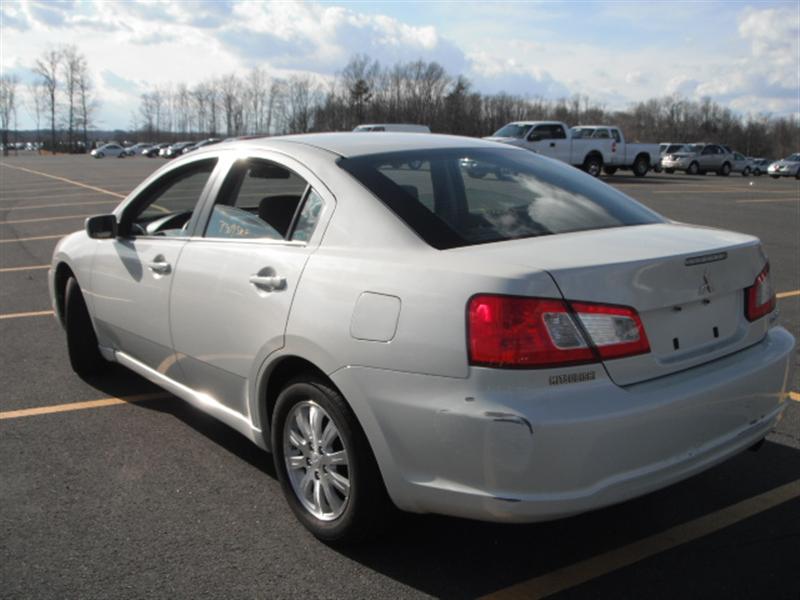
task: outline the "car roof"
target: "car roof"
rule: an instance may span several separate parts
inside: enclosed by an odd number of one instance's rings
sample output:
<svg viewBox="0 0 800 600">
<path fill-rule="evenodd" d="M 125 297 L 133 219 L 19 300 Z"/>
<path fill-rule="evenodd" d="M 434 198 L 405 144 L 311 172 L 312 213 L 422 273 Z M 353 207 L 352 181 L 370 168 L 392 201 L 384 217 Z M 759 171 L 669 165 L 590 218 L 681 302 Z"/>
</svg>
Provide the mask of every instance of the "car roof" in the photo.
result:
<svg viewBox="0 0 800 600">
<path fill-rule="evenodd" d="M 411 150 L 422 150 L 456 148 L 499 148 L 508 149 L 513 147 L 507 145 L 469 137 L 437 134 L 389 132 L 374 136 L 356 132 L 342 132 L 340 133 L 319 133 L 258 138 L 231 142 L 240 145 L 254 147 L 272 147 L 299 144 L 324 150 L 345 157 L 351 157 Z"/>
</svg>

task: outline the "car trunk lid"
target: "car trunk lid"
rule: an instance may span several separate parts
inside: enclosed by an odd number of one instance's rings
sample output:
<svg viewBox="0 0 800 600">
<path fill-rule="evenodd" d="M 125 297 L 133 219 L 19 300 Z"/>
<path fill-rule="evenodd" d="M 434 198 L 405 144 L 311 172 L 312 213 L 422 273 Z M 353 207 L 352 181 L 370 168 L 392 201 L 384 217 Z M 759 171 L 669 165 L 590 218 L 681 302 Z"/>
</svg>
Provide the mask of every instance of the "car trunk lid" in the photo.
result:
<svg viewBox="0 0 800 600">
<path fill-rule="evenodd" d="M 628 306 L 638 310 L 652 351 L 646 354 L 603 361 L 610 376 L 618 385 L 627 385 L 665 375 L 709 361 L 752 344 L 763 335 L 765 318 L 752 324 L 745 317 L 744 289 L 753 283 L 767 261 L 757 239 L 747 235 L 675 223 L 666 223 L 579 232 L 505 242 L 479 247 L 483 257 L 526 265 L 548 271 L 567 300 Z"/>
</svg>

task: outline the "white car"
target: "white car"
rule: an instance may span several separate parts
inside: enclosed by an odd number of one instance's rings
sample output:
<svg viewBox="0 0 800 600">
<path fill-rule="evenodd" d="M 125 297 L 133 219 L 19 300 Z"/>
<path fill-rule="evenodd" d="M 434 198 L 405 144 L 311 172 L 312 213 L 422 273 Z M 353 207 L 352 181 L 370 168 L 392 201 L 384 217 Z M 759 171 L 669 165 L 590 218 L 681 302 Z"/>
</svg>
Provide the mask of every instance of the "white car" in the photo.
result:
<svg viewBox="0 0 800 600">
<path fill-rule="evenodd" d="M 394 132 L 417 133 L 431 133 L 430 128 L 424 125 L 407 124 L 379 123 L 377 124 L 365 124 L 359 125 L 352 130 L 355 132 Z"/>
<path fill-rule="evenodd" d="M 731 153 L 732 160 L 731 163 L 731 172 L 738 173 L 747 178 L 753 171 L 754 161 L 750 158 L 746 157 L 740 153 L 735 151 Z"/>
<path fill-rule="evenodd" d="M 56 245 L 49 277 L 52 303 L 66 334 L 71 365 L 86 376 L 113 360 L 221 420 L 272 454 L 287 501 L 301 522 L 322 540 L 346 541 L 377 534 L 394 508 L 505 522 L 540 521 L 587 511 L 648 493 L 704 470 L 763 440 L 786 408 L 794 361 L 795 338 L 775 323 L 775 299 L 764 249 L 753 236 L 672 222 L 602 182 L 563 163 L 508 145 L 446 135 L 339 133 L 253 139 L 202 148 L 170 162 L 139 185 L 112 213 L 87 219 L 85 230 L 66 236 Z"/>
<path fill-rule="evenodd" d="M 795 177 L 796 179 L 800 179 L 800 153 L 795 153 L 783 159 L 776 161 L 769 165 L 767 172 L 769 176 L 773 178 L 788 177 Z"/>
<path fill-rule="evenodd" d="M 95 158 L 113 157 L 117 157 L 121 158 L 125 157 L 127 153 L 125 148 L 119 144 L 113 143 L 109 143 L 92 150 L 90 154 Z"/>
</svg>

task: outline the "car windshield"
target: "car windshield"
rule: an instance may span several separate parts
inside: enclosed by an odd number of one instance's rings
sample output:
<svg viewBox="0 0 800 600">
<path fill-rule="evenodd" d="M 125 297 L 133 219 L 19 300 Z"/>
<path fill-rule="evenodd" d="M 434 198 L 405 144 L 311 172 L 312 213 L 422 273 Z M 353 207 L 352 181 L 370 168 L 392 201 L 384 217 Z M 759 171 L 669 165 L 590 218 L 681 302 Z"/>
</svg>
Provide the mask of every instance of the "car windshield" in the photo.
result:
<svg viewBox="0 0 800 600">
<path fill-rule="evenodd" d="M 498 137 L 521 138 L 525 137 L 532 127 L 532 125 L 523 125 L 513 123 L 506 125 L 493 134 L 494 137 Z"/>
<path fill-rule="evenodd" d="M 791 155 L 785 159 L 786 161 L 793 162 L 800 162 L 800 154 L 796 153 Z"/>
<path fill-rule="evenodd" d="M 664 222 L 662 218 L 624 194 L 567 165 L 555 162 L 526 151 L 510 149 L 448 149 L 418 150 L 339 159 L 339 165 L 365 186 L 426 242 L 439 249 L 586 230 Z"/>
<path fill-rule="evenodd" d="M 580 139 L 591 138 L 595 130 L 594 128 L 580 127 L 576 127 L 571 129 L 573 139 Z"/>
</svg>

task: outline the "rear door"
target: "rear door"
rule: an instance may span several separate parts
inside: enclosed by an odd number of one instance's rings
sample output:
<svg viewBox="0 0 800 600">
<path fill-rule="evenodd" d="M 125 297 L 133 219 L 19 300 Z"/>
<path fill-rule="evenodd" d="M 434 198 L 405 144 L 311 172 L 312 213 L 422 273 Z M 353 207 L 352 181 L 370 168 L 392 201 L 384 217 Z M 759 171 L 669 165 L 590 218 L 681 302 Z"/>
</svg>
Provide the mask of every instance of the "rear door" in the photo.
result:
<svg viewBox="0 0 800 600">
<path fill-rule="evenodd" d="M 247 415 L 248 385 L 267 356 L 284 345 L 284 334 L 290 307 L 306 261 L 319 243 L 323 226 L 333 208 L 334 200 L 306 167 L 285 157 L 265 153 L 242 158 L 233 163 L 218 190 L 212 194 L 216 201 L 204 210 L 203 225 L 199 235 L 188 241 L 181 255 L 172 288 L 170 313 L 173 342 L 181 368 L 182 382 L 197 391 L 206 393 L 236 412 Z"/>
</svg>

